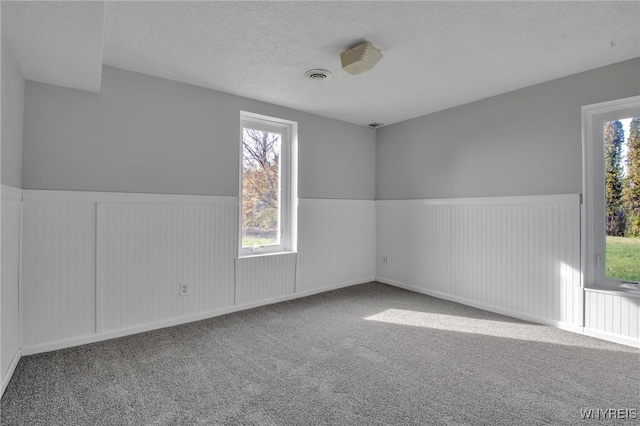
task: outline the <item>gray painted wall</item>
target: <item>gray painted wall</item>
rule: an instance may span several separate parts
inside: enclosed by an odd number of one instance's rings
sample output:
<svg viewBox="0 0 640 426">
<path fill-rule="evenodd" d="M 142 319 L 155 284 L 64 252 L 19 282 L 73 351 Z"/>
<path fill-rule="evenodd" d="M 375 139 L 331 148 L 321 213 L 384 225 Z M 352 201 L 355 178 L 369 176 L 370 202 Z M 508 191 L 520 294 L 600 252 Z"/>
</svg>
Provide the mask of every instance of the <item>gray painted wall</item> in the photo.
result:
<svg viewBox="0 0 640 426">
<path fill-rule="evenodd" d="M 207 89 L 105 66 L 103 70 L 101 93 L 93 93 L 29 81 L 26 85 L 23 185 L 27 189 L 81 190 L 238 196 L 240 110 L 248 111 L 299 122 L 299 198 L 375 199 L 375 133 L 369 129 Z"/>
<path fill-rule="evenodd" d="M 23 130 L 23 124 L 25 93 L 25 81 L 17 64 L 4 40 L 1 43 L 1 57 L 2 61 L 1 72 L 1 83 L 2 87 L 1 106 L 2 111 L 1 126 L 1 183 L 18 188 L 22 187 Z"/>
<path fill-rule="evenodd" d="M 582 193 L 581 106 L 640 94 L 640 57 L 632 60 L 562 78 L 381 128 L 377 132 L 376 199 L 412 199 Z"/>
</svg>

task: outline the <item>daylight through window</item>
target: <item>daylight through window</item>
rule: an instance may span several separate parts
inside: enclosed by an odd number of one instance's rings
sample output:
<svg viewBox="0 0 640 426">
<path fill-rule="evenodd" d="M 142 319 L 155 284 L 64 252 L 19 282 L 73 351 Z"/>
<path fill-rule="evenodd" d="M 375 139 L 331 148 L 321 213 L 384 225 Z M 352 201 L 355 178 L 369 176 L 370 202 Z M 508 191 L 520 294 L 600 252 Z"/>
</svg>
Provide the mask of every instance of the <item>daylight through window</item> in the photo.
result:
<svg viewBox="0 0 640 426">
<path fill-rule="evenodd" d="M 582 229 L 584 283 L 586 287 L 613 289 L 635 288 L 640 279 L 640 95 L 628 98 L 582 107 L 584 144 L 583 183 L 584 194 Z"/>
<path fill-rule="evenodd" d="M 603 126 L 605 189 L 605 220 L 606 246 L 605 255 L 606 263 L 605 274 L 607 278 L 628 281 L 640 282 L 640 117 L 630 117 L 622 119 L 604 122 Z"/>
<path fill-rule="evenodd" d="M 273 118 L 258 118 L 257 116 L 244 114 L 242 118 L 241 143 L 241 205 L 240 220 L 241 224 L 240 247 L 241 254 L 249 254 L 259 252 L 291 251 L 291 125 Z"/>
</svg>

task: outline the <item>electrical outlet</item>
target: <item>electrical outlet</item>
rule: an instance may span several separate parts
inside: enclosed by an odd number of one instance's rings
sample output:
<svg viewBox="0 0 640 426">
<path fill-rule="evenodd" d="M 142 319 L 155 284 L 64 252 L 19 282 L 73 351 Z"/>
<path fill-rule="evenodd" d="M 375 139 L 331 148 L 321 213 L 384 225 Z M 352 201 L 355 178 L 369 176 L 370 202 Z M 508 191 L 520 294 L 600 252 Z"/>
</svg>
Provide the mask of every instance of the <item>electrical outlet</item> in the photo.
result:
<svg viewBox="0 0 640 426">
<path fill-rule="evenodd" d="M 180 296 L 185 296 L 189 294 L 189 284 L 185 283 L 181 283 L 183 284 L 180 284 L 179 291 Z"/>
<path fill-rule="evenodd" d="M 384 255 L 382 261 L 383 259 L 383 264 L 387 264 L 388 263 L 388 259 L 386 255 Z"/>
</svg>

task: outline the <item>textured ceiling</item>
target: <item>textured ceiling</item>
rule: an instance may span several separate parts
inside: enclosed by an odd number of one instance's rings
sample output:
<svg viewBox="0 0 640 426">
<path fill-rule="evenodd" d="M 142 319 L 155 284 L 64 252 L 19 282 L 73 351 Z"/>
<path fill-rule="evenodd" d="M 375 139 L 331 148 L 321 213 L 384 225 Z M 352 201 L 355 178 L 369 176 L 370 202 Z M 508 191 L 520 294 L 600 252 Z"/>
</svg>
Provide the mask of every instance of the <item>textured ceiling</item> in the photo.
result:
<svg viewBox="0 0 640 426">
<path fill-rule="evenodd" d="M 284 2 L 117 2 L 23 3 L 2 2 L 2 30 L 26 78 L 90 90 L 99 89 L 100 63 L 214 89 L 359 124 L 377 121 L 389 124 L 560 77 L 640 56 L 640 2 Z M 383 52 L 384 58 L 370 71 L 354 77 L 340 69 L 339 53 L 361 39 L 370 41 Z M 333 72 L 333 79 L 322 83 L 304 80 L 304 73 L 311 68 L 323 68 Z"/>
<path fill-rule="evenodd" d="M 13 2 L 1 1 L 2 21 L 2 36 L 9 47 L 26 79 L 92 91 L 96 92 L 100 90 L 102 63 L 104 8 L 105 2 Z"/>
</svg>

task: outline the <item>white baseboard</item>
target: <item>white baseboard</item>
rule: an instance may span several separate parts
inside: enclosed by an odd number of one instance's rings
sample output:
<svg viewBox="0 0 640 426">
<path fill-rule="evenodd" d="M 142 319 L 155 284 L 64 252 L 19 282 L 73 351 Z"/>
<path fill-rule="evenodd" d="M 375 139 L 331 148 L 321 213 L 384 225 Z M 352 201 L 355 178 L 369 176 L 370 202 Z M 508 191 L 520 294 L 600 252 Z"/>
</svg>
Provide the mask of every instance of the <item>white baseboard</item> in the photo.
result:
<svg viewBox="0 0 640 426">
<path fill-rule="evenodd" d="M 96 334 L 92 334 L 30 346 L 23 347 L 22 351 L 23 355 L 30 355 L 73 347 L 112 339 L 145 332 L 184 324 L 207 319 L 235 312 L 240 311 L 293 299 L 297 297 L 295 294 L 252 302 L 240 305 L 236 305 L 205 312 L 191 315 L 168 319 L 120 329 L 108 331 Z"/>
<path fill-rule="evenodd" d="M 585 335 L 616 343 L 638 348 L 640 348 L 640 340 L 628 337 L 600 331 L 595 329 L 587 328 L 564 322 L 533 316 L 502 308 L 480 302 L 426 289 L 421 288 L 381 277 L 377 277 L 376 280 L 383 283 L 408 290 L 459 303 L 480 309 L 508 316 L 527 321 L 555 327 L 563 330 Z"/>
<path fill-rule="evenodd" d="M 18 350 L 14 356 L 5 374 L 2 378 L 0 386 L 0 398 L 1 398 L 9 383 L 22 356 L 21 350 Z"/>
<path fill-rule="evenodd" d="M 102 333 L 86 335 L 62 340 L 35 345 L 22 347 L 22 352 L 23 356 L 68 348 L 112 339 L 145 332 L 174 326 L 207 319 L 231 313 L 290 300 L 318 293 L 372 281 L 374 281 L 374 278 L 363 281 L 356 281 L 338 284 L 307 292 L 291 294 L 227 307 L 192 315 L 158 321 L 121 329 L 108 331 Z"/>
<path fill-rule="evenodd" d="M 246 310 L 262 306 L 273 304 L 295 299 L 298 296 L 294 293 L 292 294 L 266 299 L 250 302 L 239 305 L 234 306 L 235 309 L 231 312 Z"/>
<path fill-rule="evenodd" d="M 304 297 L 326 292 L 338 289 L 366 283 L 375 281 L 375 277 L 369 277 L 367 278 L 339 283 L 310 290 L 299 292 L 297 294 L 298 297 Z"/>
<path fill-rule="evenodd" d="M 236 312 L 263 306 L 343 288 L 375 281 L 438 298 L 527 321 L 555 327 L 561 329 L 634 347 L 640 347 L 640 341 L 630 338 L 607 333 L 592 329 L 587 329 L 567 323 L 528 315 L 506 309 L 459 297 L 417 287 L 381 277 L 372 277 L 364 279 L 335 284 L 303 292 L 228 307 L 197 314 L 154 322 L 127 328 L 36 345 L 24 347 L 14 358 L 8 371 L 2 381 L 2 393 L 6 387 L 16 367 L 21 355 L 29 355 L 98 342 L 164 328 L 202 320 Z"/>
<path fill-rule="evenodd" d="M 583 330 L 583 333 L 588 336 L 617 343 L 624 345 L 631 346 L 636 348 L 640 348 L 640 339 L 636 339 L 628 337 L 605 332 L 595 329 L 585 327 Z"/>
<path fill-rule="evenodd" d="M 487 311 L 515 318 L 522 320 L 550 326 L 575 333 L 583 334 L 583 328 L 570 323 L 534 316 L 507 309 L 473 300 L 431 290 L 421 288 L 381 277 L 376 277 L 377 281 L 397 287 L 438 298 L 462 304 Z"/>
</svg>

